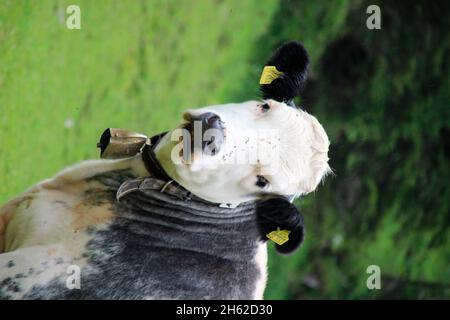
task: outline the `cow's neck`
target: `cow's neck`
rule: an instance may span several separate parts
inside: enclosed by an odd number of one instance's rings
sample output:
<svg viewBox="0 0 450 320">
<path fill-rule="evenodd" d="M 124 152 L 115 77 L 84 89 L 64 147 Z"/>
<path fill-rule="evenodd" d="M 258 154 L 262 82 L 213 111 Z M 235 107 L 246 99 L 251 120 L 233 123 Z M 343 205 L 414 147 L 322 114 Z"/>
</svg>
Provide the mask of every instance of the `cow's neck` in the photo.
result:
<svg viewBox="0 0 450 320">
<path fill-rule="evenodd" d="M 145 246 L 161 247 L 170 250 L 185 250 L 237 260 L 246 259 L 254 253 L 259 243 L 260 237 L 256 223 L 255 204 L 247 203 L 232 209 L 219 207 L 214 204 L 193 200 L 183 199 L 173 196 L 172 192 L 178 191 L 175 186 L 168 186 L 163 193 L 160 188 L 164 183 L 156 179 L 150 179 L 145 181 L 143 189 L 129 193 L 118 201 L 111 199 L 117 215 L 116 219 L 109 228 L 116 233 L 114 241 L 121 239 L 128 244 L 139 240 L 145 252 Z M 114 198 L 119 187 L 124 181 L 134 180 L 137 176 L 131 171 L 115 171 L 97 176 L 96 179 L 111 191 L 110 196 Z"/>
</svg>

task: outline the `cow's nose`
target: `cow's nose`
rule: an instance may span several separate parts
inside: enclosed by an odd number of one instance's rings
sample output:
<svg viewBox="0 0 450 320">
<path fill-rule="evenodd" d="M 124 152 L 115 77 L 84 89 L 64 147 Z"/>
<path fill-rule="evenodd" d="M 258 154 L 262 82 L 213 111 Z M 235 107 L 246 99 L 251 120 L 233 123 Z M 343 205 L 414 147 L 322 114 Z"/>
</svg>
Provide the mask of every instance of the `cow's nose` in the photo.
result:
<svg viewBox="0 0 450 320">
<path fill-rule="evenodd" d="M 210 155 L 214 155 L 218 153 L 223 143 L 224 137 L 224 128 L 223 123 L 221 119 L 217 114 L 211 112 L 207 112 L 199 115 L 192 115 L 190 119 L 191 125 L 193 129 L 194 138 L 193 136 L 194 147 L 201 147 L 204 152 Z"/>
<path fill-rule="evenodd" d="M 219 129 L 219 130 L 223 129 L 223 124 L 220 118 L 217 114 L 211 112 L 208 112 L 192 117 L 193 122 L 194 121 L 200 121 L 202 125 L 203 129 L 203 133 L 204 132 L 209 129 Z"/>
</svg>

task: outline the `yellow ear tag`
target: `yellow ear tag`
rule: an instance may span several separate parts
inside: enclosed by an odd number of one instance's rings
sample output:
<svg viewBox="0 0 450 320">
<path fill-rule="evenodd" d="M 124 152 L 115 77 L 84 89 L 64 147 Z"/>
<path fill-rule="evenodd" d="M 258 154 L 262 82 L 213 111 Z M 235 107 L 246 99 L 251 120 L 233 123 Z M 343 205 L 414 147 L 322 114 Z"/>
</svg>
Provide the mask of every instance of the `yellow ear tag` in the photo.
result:
<svg viewBox="0 0 450 320">
<path fill-rule="evenodd" d="M 275 66 L 265 66 L 262 72 L 261 77 L 259 83 L 262 84 L 269 84 L 276 79 L 282 76 L 284 73 L 280 71 L 279 72 Z"/>
<path fill-rule="evenodd" d="M 279 245 L 281 245 L 285 243 L 289 240 L 289 235 L 291 231 L 287 230 L 276 230 L 267 234 L 266 237 L 273 241 L 274 242 Z"/>
</svg>

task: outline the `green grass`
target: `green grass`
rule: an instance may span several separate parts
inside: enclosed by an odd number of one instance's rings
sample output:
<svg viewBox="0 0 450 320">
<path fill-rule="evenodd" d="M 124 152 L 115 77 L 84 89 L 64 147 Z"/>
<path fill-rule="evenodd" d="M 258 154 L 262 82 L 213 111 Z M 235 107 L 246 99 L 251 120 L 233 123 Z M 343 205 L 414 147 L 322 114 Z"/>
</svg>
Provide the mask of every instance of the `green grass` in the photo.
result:
<svg viewBox="0 0 450 320">
<path fill-rule="evenodd" d="M 447 1 L 406 3 L 378 0 L 382 14 L 382 31 L 369 31 L 365 26 L 367 1 L 194 0 L 190 1 L 52 1 L 2 0 L 0 6 L 0 204 L 33 184 L 80 160 L 98 158 L 97 139 L 105 127 L 126 128 L 151 135 L 172 128 L 185 108 L 252 99 L 258 96 L 258 80 L 262 65 L 273 49 L 286 40 L 301 40 L 310 53 L 311 65 L 309 81 L 299 102 L 322 122 L 331 139 L 331 165 L 336 173 L 314 194 L 296 201 L 305 218 L 307 233 L 304 246 L 292 256 L 282 257 L 270 251 L 269 280 L 265 298 L 283 299 L 290 298 L 450 298 L 450 272 L 449 221 L 450 204 L 448 138 L 450 120 L 449 107 L 449 24 L 444 13 L 449 10 Z M 79 4 L 82 12 L 82 30 L 68 30 L 63 23 L 67 4 Z M 382 275 L 382 291 L 371 291 L 366 288 L 366 267 L 372 264 L 380 265 Z M 66 128 L 64 124 L 70 118 L 74 127 Z"/>
</svg>

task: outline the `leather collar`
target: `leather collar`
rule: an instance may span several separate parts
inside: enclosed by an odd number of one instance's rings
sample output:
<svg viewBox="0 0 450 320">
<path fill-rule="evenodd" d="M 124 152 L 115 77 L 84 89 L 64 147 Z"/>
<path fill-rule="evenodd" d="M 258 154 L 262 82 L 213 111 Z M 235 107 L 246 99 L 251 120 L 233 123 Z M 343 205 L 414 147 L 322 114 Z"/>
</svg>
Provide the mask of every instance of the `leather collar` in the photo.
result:
<svg viewBox="0 0 450 320">
<path fill-rule="evenodd" d="M 169 181 L 173 180 L 166 172 L 157 159 L 155 154 L 154 149 L 162 139 L 168 132 L 165 132 L 158 135 L 153 136 L 148 143 L 145 144 L 142 150 L 142 158 L 145 166 L 148 172 L 152 177 L 165 181 Z"/>
</svg>

